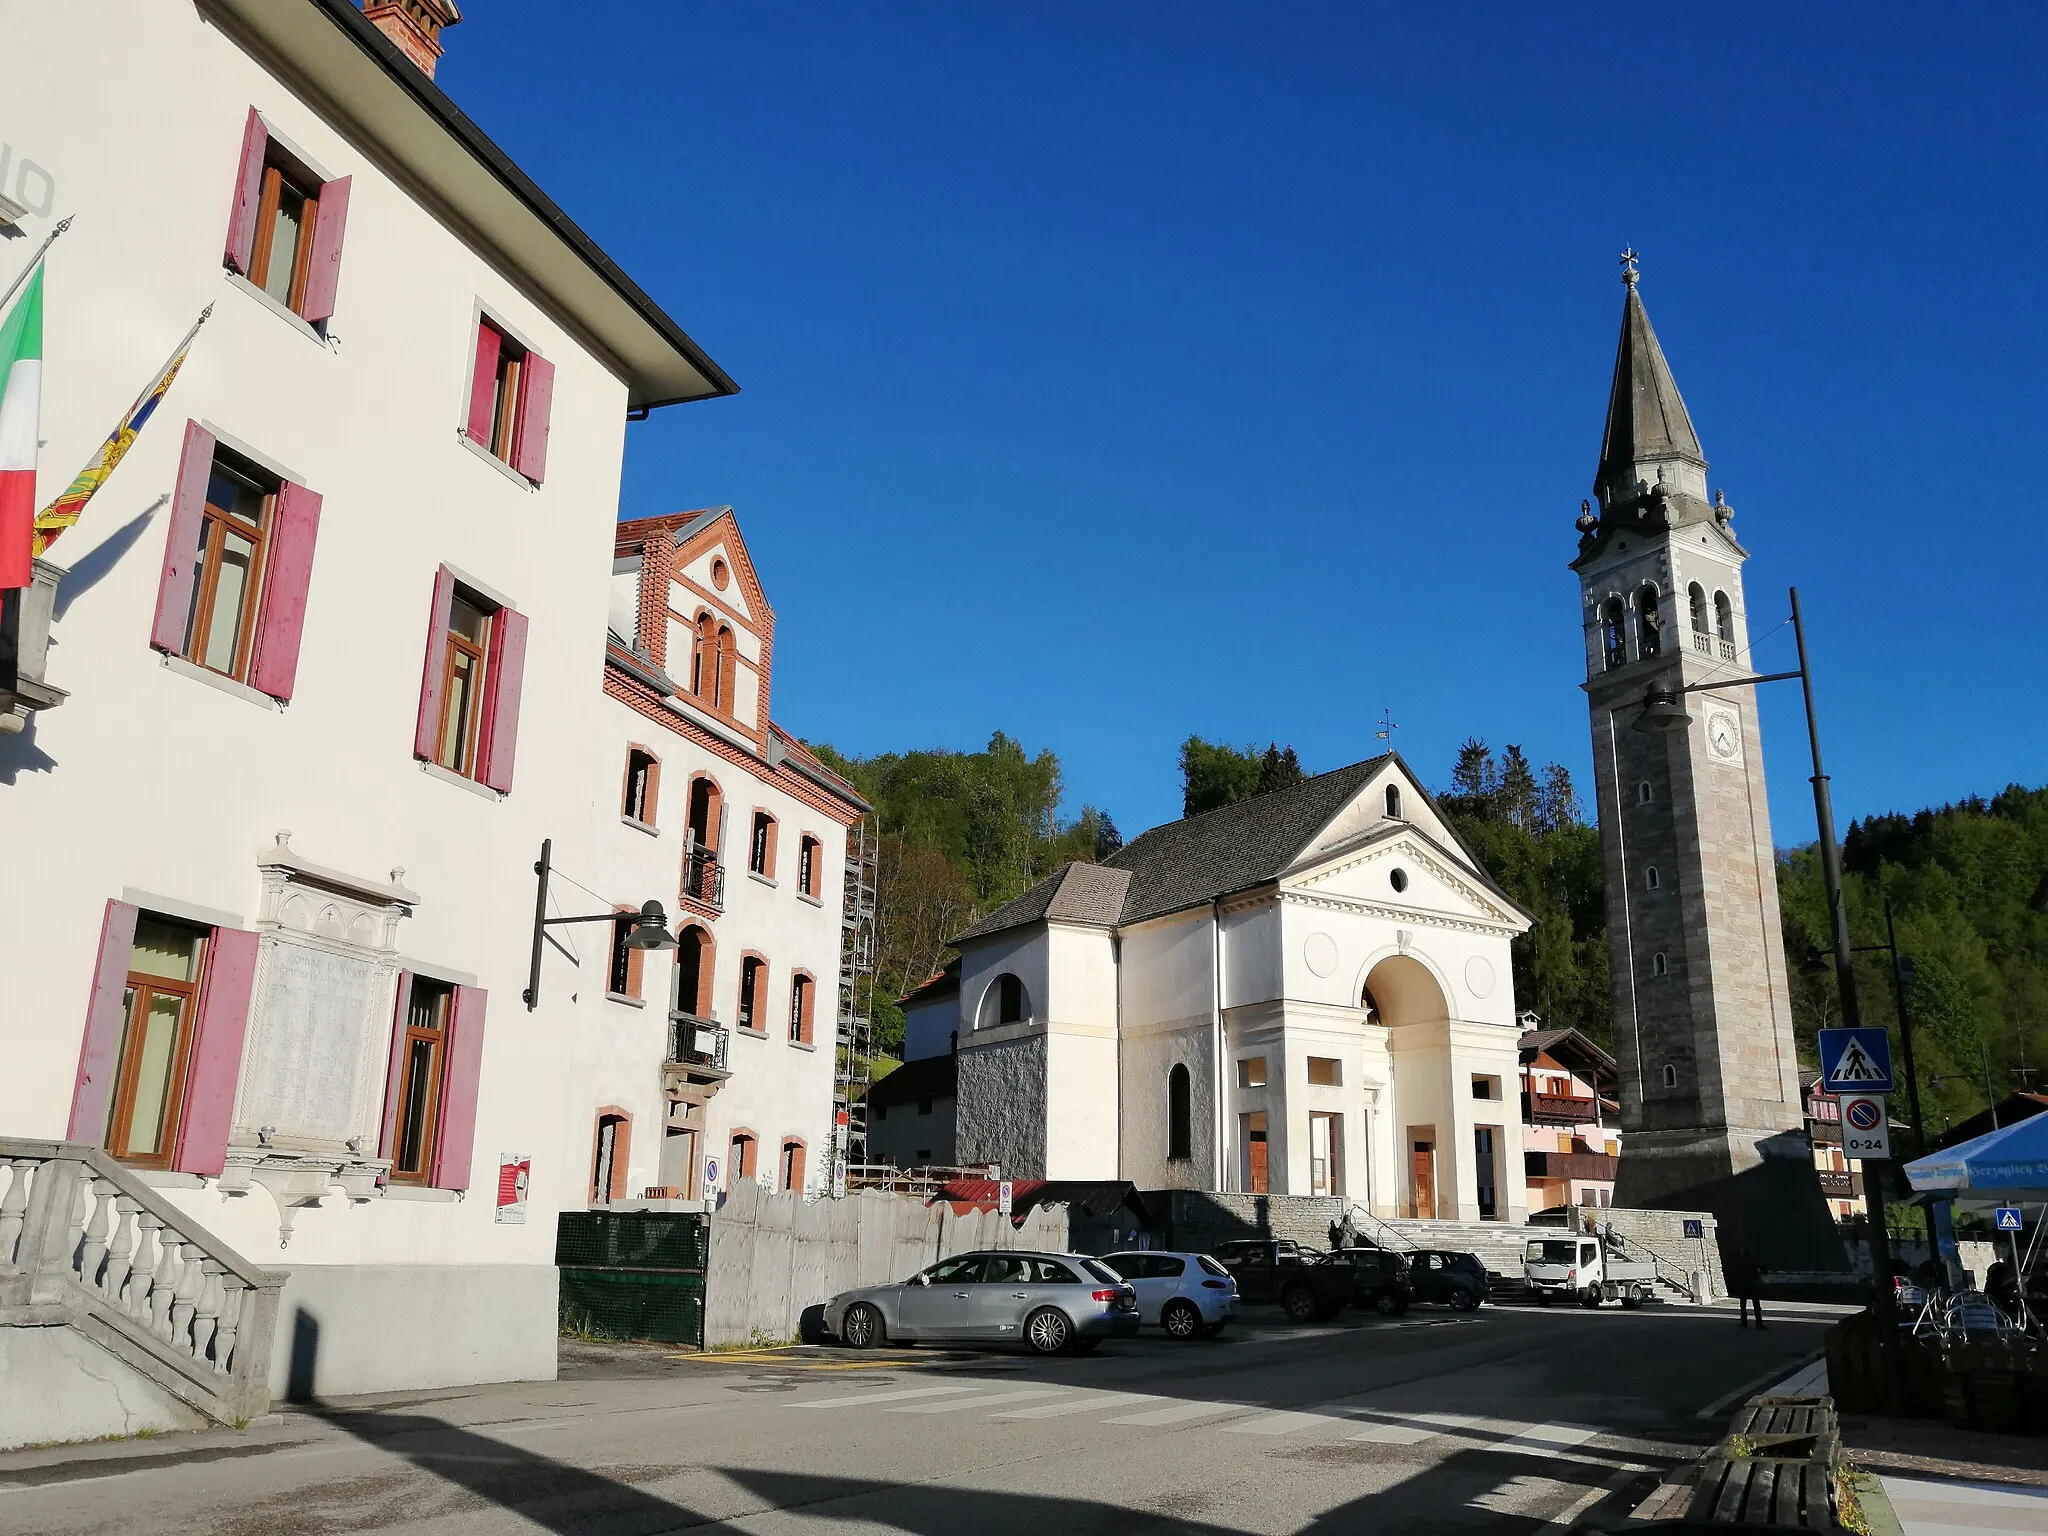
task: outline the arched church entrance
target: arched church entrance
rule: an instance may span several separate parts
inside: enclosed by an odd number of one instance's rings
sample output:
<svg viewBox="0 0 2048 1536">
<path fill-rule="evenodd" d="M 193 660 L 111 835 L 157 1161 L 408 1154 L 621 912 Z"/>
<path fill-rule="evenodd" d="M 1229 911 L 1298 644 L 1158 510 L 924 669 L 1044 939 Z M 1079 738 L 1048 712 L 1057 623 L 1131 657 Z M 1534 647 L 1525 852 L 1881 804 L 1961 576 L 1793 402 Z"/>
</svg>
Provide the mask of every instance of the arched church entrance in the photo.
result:
<svg viewBox="0 0 2048 1536">
<path fill-rule="evenodd" d="M 1373 964 L 1364 980 L 1362 998 L 1368 1024 L 1388 1027 L 1394 1062 L 1391 1108 L 1399 1135 L 1396 1175 L 1399 1207 L 1402 1215 L 1433 1219 L 1456 1198 L 1443 1192 L 1439 1172 L 1439 1124 L 1445 1133 L 1452 1132 L 1450 1104 L 1440 1101 L 1449 1072 L 1432 1072 L 1421 1082 L 1413 1072 L 1404 1083 L 1400 1068 L 1402 1031 L 1413 1026 L 1440 1023 L 1449 1017 L 1448 1001 L 1434 975 L 1419 961 L 1407 955 L 1392 955 Z"/>
</svg>

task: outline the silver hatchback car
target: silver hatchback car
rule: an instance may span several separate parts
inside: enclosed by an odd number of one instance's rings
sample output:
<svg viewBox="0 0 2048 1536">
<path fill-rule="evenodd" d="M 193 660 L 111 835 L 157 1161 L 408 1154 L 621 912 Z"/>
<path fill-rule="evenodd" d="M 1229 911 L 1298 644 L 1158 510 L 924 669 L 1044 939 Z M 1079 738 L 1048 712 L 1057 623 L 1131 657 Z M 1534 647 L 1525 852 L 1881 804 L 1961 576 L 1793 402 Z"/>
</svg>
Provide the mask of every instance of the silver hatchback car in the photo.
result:
<svg viewBox="0 0 2048 1536">
<path fill-rule="evenodd" d="M 1028 1251 L 992 1251 L 959 1255 L 934 1264 L 904 1282 L 862 1288 L 837 1294 L 825 1305 L 824 1326 L 848 1348 L 867 1349 L 887 1341 L 1025 1342 L 1036 1353 L 1087 1352 L 1105 1339 L 1135 1335 L 1140 1323 L 1135 1289 L 1100 1261 L 1079 1255 Z"/>
<path fill-rule="evenodd" d="M 1219 1335 L 1229 1320 L 1237 1315 L 1239 1299 L 1236 1280 L 1218 1261 L 1206 1254 L 1158 1251 L 1137 1251 L 1106 1255 L 1102 1261 L 1130 1281 L 1138 1295 L 1141 1324 L 1161 1326 L 1171 1338 L 1184 1340 Z"/>
</svg>

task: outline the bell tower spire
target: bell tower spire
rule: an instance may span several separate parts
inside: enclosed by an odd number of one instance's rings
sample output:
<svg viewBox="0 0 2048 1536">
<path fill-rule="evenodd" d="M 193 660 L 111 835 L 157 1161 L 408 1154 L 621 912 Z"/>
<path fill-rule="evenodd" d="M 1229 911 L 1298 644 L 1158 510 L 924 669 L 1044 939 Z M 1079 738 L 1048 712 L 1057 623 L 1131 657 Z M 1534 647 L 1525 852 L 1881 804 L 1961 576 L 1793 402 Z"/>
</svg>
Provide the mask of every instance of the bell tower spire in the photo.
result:
<svg viewBox="0 0 2048 1536">
<path fill-rule="evenodd" d="M 1621 255 L 1625 300 L 1602 447 L 1593 489 L 1601 508 L 1612 508 L 1637 494 L 1640 487 L 1664 484 L 1671 492 L 1682 492 L 1705 502 L 1707 463 L 1678 387 L 1640 297 L 1636 254 L 1631 247 Z"/>
</svg>

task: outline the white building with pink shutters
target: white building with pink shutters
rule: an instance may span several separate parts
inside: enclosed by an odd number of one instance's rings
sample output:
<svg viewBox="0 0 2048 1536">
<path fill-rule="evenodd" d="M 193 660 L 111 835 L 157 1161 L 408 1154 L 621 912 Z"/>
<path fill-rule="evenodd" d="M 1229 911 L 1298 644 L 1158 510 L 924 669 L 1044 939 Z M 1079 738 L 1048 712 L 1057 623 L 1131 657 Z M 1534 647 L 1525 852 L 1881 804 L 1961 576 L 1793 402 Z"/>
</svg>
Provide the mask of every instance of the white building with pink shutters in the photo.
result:
<svg viewBox="0 0 2048 1536">
<path fill-rule="evenodd" d="M 735 391 L 725 373 L 432 84 L 444 5 L 358 7 L 349 0 L 200 0 L 180 6 L 32 6 L 9 18 L 6 141 L 49 180 L 49 206 L 20 215 L 27 236 L 75 218 L 49 255 L 40 505 L 61 489 L 204 308 L 213 310 L 167 398 L 87 513 L 38 566 L 51 640 L 26 728 L 0 737 L 0 1053 L 0 1319 L 17 1301 L 77 1327 L 0 1327 L 0 1392 L 37 1416 L 25 1429 L 0 1406 L 0 1444 L 225 1416 L 218 1381 L 258 1376 L 329 1394 L 554 1374 L 554 1212 L 587 1204 L 589 1110 L 560 1093 L 581 1016 L 570 986 L 524 1007 L 538 848 L 551 837 L 565 869 L 619 783 L 601 689 L 622 458 L 628 414 Z M 260 1359 L 266 1270 L 284 1274 L 275 1351 Z"/>
</svg>

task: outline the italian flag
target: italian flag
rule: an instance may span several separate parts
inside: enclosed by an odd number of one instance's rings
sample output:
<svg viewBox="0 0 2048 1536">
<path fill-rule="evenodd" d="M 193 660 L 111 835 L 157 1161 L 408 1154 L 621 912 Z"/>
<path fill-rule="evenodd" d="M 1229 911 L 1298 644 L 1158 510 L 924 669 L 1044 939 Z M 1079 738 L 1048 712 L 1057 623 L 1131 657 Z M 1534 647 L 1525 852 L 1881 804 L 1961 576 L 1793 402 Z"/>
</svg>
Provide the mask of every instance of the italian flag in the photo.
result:
<svg viewBox="0 0 2048 1536">
<path fill-rule="evenodd" d="M 29 586 L 32 578 L 31 563 L 41 387 L 43 326 L 43 270 L 39 265 L 20 300 L 0 326 L 0 590 Z"/>
</svg>

